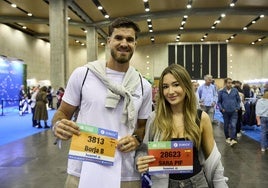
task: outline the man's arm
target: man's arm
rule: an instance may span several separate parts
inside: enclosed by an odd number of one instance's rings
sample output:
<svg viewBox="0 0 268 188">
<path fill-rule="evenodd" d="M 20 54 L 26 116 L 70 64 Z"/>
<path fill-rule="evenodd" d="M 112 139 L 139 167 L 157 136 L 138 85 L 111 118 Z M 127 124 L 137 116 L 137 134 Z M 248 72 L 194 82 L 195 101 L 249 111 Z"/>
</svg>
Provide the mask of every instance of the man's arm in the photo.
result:
<svg viewBox="0 0 268 188">
<path fill-rule="evenodd" d="M 63 140 L 67 140 L 71 138 L 73 134 L 79 135 L 79 127 L 74 123 L 76 122 L 71 121 L 71 119 L 73 115 L 77 108 L 76 106 L 73 106 L 63 101 L 62 101 L 60 106 L 59 108 L 54 115 L 52 121 L 52 125 L 53 125 L 52 129 L 56 137 Z"/>
</svg>

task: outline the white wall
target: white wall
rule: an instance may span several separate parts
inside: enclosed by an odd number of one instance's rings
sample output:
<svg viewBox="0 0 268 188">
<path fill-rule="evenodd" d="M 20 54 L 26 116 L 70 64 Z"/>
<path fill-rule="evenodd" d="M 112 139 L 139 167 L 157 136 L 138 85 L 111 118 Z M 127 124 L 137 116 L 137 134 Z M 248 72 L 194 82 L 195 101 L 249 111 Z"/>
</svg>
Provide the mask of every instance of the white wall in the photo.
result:
<svg viewBox="0 0 268 188">
<path fill-rule="evenodd" d="M 268 58 L 268 47 L 266 46 L 262 47 L 260 46 L 246 45 L 242 45 L 228 44 L 227 51 L 228 77 L 230 77 L 234 80 L 241 80 L 239 81 L 248 80 L 266 78 L 268 78 L 268 64 L 267 66 Z"/>
<path fill-rule="evenodd" d="M 3 24 L 0 24 L 0 43 L 1 45 L 0 50 L 0 54 L 6 56 L 18 59 L 22 59 L 27 65 L 28 78 L 35 78 L 39 80 L 44 80 L 49 79 L 50 71 L 50 44 L 42 40 L 37 39 L 25 34 L 21 31 L 15 30 Z"/>
<path fill-rule="evenodd" d="M 42 40 L 36 39 L 17 30 L 15 30 L 3 24 L 0 24 L 0 55 L 11 57 L 24 60 L 27 65 L 28 78 L 35 78 L 38 80 L 50 80 L 50 44 Z M 268 45 L 264 46 L 242 45 L 228 44 L 227 51 L 228 55 L 227 59 L 228 69 L 228 76 L 235 80 L 244 81 L 242 80 L 268 78 Z M 166 44 L 156 44 L 148 46 L 137 46 L 136 50 L 130 63 L 144 75 L 150 78 L 159 77 L 164 68 L 168 66 L 168 49 Z M 86 47 L 81 47 L 69 46 L 69 52 L 70 74 L 75 68 L 84 64 L 87 62 L 86 53 Z M 99 47 L 98 52 L 98 59 L 104 59 L 107 55 L 107 48 L 105 51 L 105 47 Z"/>
</svg>

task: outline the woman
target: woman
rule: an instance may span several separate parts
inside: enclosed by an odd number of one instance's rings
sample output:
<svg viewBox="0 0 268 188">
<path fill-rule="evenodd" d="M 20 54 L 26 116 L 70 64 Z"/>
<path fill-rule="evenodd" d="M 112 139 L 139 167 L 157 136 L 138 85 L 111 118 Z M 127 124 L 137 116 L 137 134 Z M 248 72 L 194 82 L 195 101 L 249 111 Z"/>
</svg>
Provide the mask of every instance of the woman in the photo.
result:
<svg viewBox="0 0 268 188">
<path fill-rule="evenodd" d="M 44 128 L 49 128 L 51 127 L 47 125 L 48 116 L 47 107 L 46 103 L 47 104 L 48 103 L 47 98 L 47 88 L 48 87 L 44 86 L 43 87 L 42 86 L 37 94 L 36 99 L 35 113 L 34 118 L 36 120 L 37 128 L 42 128 L 41 124 L 41 120 L 43 120 L 45 125 Z"/>
<path fill-rule="evenodd" d="M 265 152 L 266 149 L 268 149 L 268 89 L 266 92 L 265 90 L 263 97 L 257 101 L 256 108 L 256 114 L 257 126 L 261 126 L 261 151 L 264 152 Z"/>
<path fill-rule="evenodd" d="M 149 141 L 189 140 L 193 142 L 193 173 L 181 174 L 152 175 L 153 187 L 159 187 L 163 188 L 167 187 L 171 188 L 180 187 L 182 184 L 186 187 L 228 187 L 223 176 L 223 168 L 220 159 L 220 154 L 214 140 L 212 127 L 209 116 L 204 111 L 200 116 L 200 120 L 198 120 L 195 95 L 189 74 L 182 66 L 176 64 L 172 64 L 163 71 L 159 81 L 159 95 L 157 99 L 156 111 L 151 114 L 151 118 L 147 120 L 146 133 L 144 139 L 145 144 Z M 147 154 L 147 147 L 140 147 L 136 154 L 137 168 L 140 173 L 147 172 L 149 163 L 155 161 L 155 157 Z M 203 170 L 207 173 L 205 178 Z"/>
</svg>

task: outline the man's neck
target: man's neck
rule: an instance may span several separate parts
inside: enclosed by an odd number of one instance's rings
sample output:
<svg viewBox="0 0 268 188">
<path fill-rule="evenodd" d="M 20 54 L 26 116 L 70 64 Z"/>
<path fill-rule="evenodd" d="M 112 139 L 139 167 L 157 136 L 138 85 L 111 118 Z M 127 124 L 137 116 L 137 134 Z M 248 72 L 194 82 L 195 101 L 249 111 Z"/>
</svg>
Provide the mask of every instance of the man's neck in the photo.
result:
<svg viewBox="0 0 268 188">
<path fill-rule="evenodd" d="M 118 62 L 112 59 L 111 58 L 108 62 L 107 60 L 106 67 L 107 67 L 113 70 L 121 72 L 127 72 L 127 71 L 129 67 L 129 62 L 124 63 L 122 64 L 123 63 L 118 63 Z"/>
</svg>

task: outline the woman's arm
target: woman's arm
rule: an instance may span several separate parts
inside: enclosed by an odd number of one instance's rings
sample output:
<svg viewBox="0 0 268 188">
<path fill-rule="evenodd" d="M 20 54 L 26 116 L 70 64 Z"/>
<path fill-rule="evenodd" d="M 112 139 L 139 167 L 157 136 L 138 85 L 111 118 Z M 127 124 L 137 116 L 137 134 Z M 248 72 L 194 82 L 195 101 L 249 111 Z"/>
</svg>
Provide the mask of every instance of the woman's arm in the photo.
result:
<svg viewBox="0 0 268 188">
<path fill-rule="evenodd" d="M 203 151 L 206 160 L 208 158 L 213 148 L 215 140 L 214 142 L 214 139 L 212 125 L 209 117 L 207 113 L 203 112 L 202 112 L 200 124 L 201 132 L 201 147 Z"/>
</svg>

